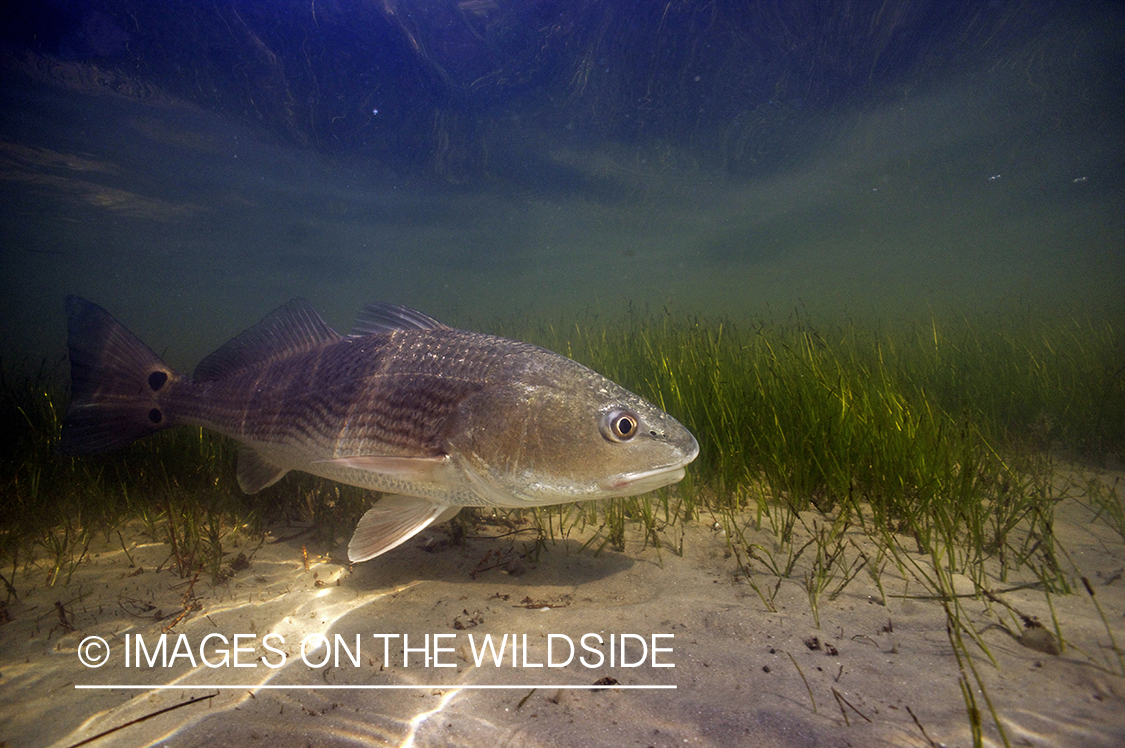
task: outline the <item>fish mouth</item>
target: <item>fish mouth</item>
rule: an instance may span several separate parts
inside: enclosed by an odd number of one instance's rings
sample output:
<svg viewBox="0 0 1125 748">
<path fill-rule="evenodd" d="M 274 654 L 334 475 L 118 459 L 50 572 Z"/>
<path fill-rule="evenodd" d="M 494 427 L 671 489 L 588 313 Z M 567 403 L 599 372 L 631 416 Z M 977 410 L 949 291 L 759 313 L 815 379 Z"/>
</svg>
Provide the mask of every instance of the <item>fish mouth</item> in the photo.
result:
<svg viewBox="0 0 1125 748">
<path fill-rule="evenodd" d="M 599 485 L 609 497 L 622 497 L 642 494 L 678 482 L 684 478 L 686 466 L 698 456 L 699 446 L 694 437 L 688 434 L 689 445 L 682 452 L 683 458 L 675 462 L 648 470 L 612 475 L 602 480 Z"/>
<path fill-rule="evenodd" d="M 607 478 L 600 482 L 601 487 L 612 496 L 630 496 L 648 492 L 680 481 L 685 475 L 686 462 L 670 466 L 666 466 L 646 471 L 618 474 Z"/>
</svg>

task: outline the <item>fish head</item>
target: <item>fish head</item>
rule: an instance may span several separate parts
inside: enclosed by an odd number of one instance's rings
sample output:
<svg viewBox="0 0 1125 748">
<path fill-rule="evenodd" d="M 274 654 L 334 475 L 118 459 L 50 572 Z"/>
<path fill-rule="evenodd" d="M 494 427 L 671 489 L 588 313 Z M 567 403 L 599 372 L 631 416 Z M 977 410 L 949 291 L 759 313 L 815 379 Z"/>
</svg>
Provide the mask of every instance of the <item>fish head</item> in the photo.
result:
<svg viewBox="0 0 1125 748">
<path fill-rule="evenodd" d="M 445 440 L 449 454 L 460 466 L 474 493 L 487 505 L 519 507 L 637 495 L 680 481 L 699 450 L 697 440 L 682 424 L 656 406 L 602 376 L 566 358 L 551 353 L 549 359 L 486 386 L 464 400 L 446 426 Z"/>
</svg>

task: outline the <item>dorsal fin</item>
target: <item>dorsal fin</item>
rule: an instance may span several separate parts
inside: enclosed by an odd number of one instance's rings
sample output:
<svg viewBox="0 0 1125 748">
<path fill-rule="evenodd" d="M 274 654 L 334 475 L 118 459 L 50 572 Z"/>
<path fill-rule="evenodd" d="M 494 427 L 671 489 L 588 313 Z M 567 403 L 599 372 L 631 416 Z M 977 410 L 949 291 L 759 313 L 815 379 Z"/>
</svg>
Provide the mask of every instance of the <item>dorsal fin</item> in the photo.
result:
<svg viewBox="0 0 1125 748">
<path fill-rule="evenodd" d="M 322 320 L 306 299 L 296 297 L 267 315 L 261 321 L 232 339 L 200 362 L 192 377 L 197 381 L 212 381 L 226 378 L 240 372 L 260 367 L 264 364 L 318 348 L 342 338 Z"/>
<path fill-rule="evenodd" d="M 403 330 L 424 330 L 449 329 L 446 325 L 421 312 L 406 307 L 380 302 L 366 304 L 361 308 L 351 331 L 351 335 L 368 335 Z"/>
</svg>

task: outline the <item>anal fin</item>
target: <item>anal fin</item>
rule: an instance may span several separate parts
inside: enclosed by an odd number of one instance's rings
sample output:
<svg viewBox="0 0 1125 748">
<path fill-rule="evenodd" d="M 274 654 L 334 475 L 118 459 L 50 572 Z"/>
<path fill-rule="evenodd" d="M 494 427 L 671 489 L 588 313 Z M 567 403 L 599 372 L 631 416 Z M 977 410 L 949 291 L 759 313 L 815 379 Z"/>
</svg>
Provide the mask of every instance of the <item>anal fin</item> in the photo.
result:
<svg viewBox="0 0 1125 748">
<path fill-rule="evenodd" d="M 243 445 L 239 449 L 237 468 L 237 479 L 240 487 L 246 494 L 253 494 L 277 482 L 287 473 L 288 469 L 279 466 L 269 461 L 253 448 Z"/>
<path fill-rule="evenodd" d="M 401 495 L 392 495 L 384 497 L 365 513 L 358 523 L 348 547 L 349 561 L 354 562 L 366 561 L 394 548 L 403 543 L 425 528 L 439 521 L 452 517 L 460 507 L 437 504 L 423 498 Z"/>
</svg>

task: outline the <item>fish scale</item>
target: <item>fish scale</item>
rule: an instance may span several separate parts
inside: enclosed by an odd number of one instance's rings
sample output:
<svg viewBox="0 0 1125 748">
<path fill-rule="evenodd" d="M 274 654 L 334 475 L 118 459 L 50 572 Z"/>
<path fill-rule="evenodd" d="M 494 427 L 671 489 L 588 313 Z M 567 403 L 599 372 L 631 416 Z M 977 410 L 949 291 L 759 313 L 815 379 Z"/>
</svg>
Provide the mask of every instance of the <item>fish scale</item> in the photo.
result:
<svg viewBox="0 0 1125 748">
<path fill-rule="evenodd" d="M 307 440 L 337 456 L 369 453 L 374 449 L 390 448 L 394 453 L 438 454 L 441 449 L 441 427 L 450 410 L 468 393 L 480 390 L 490 373 L 502 368 L 503 359 L 512 355 L 499 346 L 473 352 L 460 341 L 435 341 L 435 346 L 449 364 L 445 371 L 437 371 L 434 358 L 412 339 L 420 333 L 402 332 L 358 341 L 346 338 L 320 349 L 268 364 L 253 374 L 203 386 L 187 380 L 168 402 L 168 409 L 191 414 L 190 422 L 211 427 L 234 437 L 262 443 L 294 443 Z"/>
</svg>

